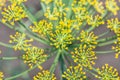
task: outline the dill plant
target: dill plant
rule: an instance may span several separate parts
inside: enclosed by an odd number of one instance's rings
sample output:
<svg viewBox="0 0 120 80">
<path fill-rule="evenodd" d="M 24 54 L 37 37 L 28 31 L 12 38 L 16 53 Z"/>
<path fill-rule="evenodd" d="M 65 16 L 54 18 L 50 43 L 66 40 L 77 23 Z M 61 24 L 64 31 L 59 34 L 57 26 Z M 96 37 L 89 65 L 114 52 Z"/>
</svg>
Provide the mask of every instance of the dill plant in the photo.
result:
<svg viewBox="0 0 120 80">
<path fill-rule="evenodd" d="M 120 50 L 120 22 L 118 18 L 111 18 L 111 16 L 115 16 L 118 15 L 119 9 L 120 6 L 118 6 L 116 0 L 106 0 L 103 2 L 99 0 L 41 0 L 39 5 L 43 8 L 37 11 L 35 15 L 30 12 L 29 8 L 27 8 L 25 4 L 28 0 L 0 0 L 0 12 L 2 16 L 1 20 L 0 18 L 0 23 L 3 24 L 11 29 L 15 30 L 17 32 L 13 35 L 10 35 L 9 45 L 8 43 L 6 43 L 0 42 L 0 46 L 5 46 L 3 47 L 11 48 L 16 51 L 22 51 L 25 53 L 21 56 L 13 57 L 0 57 L 0 60 L 13 60 L 20 59 L 26 64 L 30 67 L 26 71 L 19 73 L 21 74 L 14 75 L 10 77 L 5 77 L 4 73 L 5 72 L 1 70 L 0 75 L 0 80 L 15 80 L 19 77 L 27 73 L 36 68 L 40 69 L 41 70 L 30 79 L 33 80 L 57 80 L 57 78 L 54 73 L 55 69 L 59 63 L 60 73 L 60 80 L 89 80 L 87 77 L 86 73 L 89 73 L 99 80 L 120 80 L 120 77 L 118 73 L 117 69 L 114 68 L 106 64 L 100 68 L 98 68 L 94 67 L 95 63 L 95 61 L 97 58 L 97 54 L 104 53 L 114 52 L 115 54 L 115 58 L 119 58 Z M 95 34 L 93 30 L 104 25 L 105 23 L 108 30 L 108 31 L 98 35 Z M 42 63 L 53 57 L 55 57 L 52 64 L 51 65 L 48 70 L 45 70 L 43 66 L 42 68 Z M 116 44 L 113 46 L 111 46 L 111 50 L 105 51 L 96 51 L 95 49 L 100 46 L 105 46 L 110 44 Z M 39 47 L 32 44 L 35 40 L 36 41 L 43 44 L 47 46 L 48 47 L 43 48 L 39 48 Z M 110 33 L 110 32 L 114 32 L 115 34 L 116 35 L 110 37 L 100 38 L 102 37 Z M 28 19 L 30 26 L 27 25 L 24 19 Z M 42 14 L 42 20 L 41 18 L 40 14 L 41 16 Z M 5 4 L 10 3 L 7 5 Z M 3 54 L 2 52 L 0 51 Z"/>
</svg>

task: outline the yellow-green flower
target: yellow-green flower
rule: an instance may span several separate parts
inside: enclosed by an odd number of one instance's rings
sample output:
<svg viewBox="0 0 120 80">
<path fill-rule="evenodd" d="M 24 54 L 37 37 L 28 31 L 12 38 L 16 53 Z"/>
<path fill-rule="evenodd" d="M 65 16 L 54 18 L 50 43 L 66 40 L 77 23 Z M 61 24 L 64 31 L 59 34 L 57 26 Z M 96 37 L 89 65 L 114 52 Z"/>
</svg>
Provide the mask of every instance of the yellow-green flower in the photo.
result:
<svg viewBox="0 0 120 80">
<path fill-rule="evenodd" d="M 95 35 L 93 32 L 88 33 L 90 32 L 86 32 L 82 30 L 79 37 L 77 37 L 77 40 L 81 41 L 79 42 L 85 44 L 89 47 L 91 48 L 95 48 L 95 46 L 97 43 L 97 41 L 98 37 L 96 36 Z"/>
<path fill-rule="evenodd" d="M 53 27 L 52 23 L 48 23 L 46 20 L 42 20 L 38 22 L 36 22 L 35 21 L 34 26 L 30 26 L 30 27 L 32 31 L 37 33 L 42 36 L 45 37 L 52 31 L 52 27 Z"/>
<path fill-rule="evenodd" d="M 43 71 L 38 73 L 37 75 L 33 77 L 33 80 L 57 80 L 54 74 L 52 74 L 52 76 L 48 70 L 43 70 Z"/>
<path fill-rule="evenodd" d="M 2 13 L 3 19 L 2 17 L 2 22 L 5 23 L 7 22 L 11 24 L 12 25 L 14 25 L 16 21 L 18 21 L 26 17 L 27 17 L 27 16 L 23 8 L 24 7 L 19 6 L 16 4 L 13 4 L 9 5 L 6 9 L 5 7 Z"/>
<path fill-rule="evenodd" d="M 10 0 L 12 4 L 20 4 L 27 1 L 28 0 Z"/>
<path fill-rule="evenodd" d="M 118 12 L 119 8 L 116 1 L 114 0 L 106 0 L 105 4 L 107 9 L 113 13 L 115 15 L 117 15 L 117 10 Z"/>
<path fill-rule="evenodd" d="M 98 58 L 95 56 L 95 53 L 92 48 L 87 48 L 87 45 L 80 45 L 79 48 L 75 48 L 75 50 L 76 51 L 72 52 L 71 51 L 72 57 L 75 63 L 80 64 L 82 66 L 87 67 L 91 69 L 93 67 L 91 66 L 95 64 L 94 60 Z"/>
<path fill-rule="evenodd" d="M 74 36 L 73 38 L 71 31 L 71 27 L 72 23 L 71 25 L 71 20 L 61 20 L 57 26 L 56 25 L 56 30 L 51 33 L 50 34 L 50 41 L 51 41 L 50 45 L 54 45 L 56 48 L 67 49 L 69 48 L 67 47 L 70 43 L 71 45 L 73 40 L 74 40 Z"/>
<path fill-rule="evenodd" d="M 104 24 L 104 22 L 101 16 L 97 15 L 94 17 L 91 15 L 92 16 L 87 16 L 87 21 L 88 25 L 91 25 L 93 27 L 97 27 L 102 24 Z"/>
<path fill-rule="evenodd" d="M 6 0 L 0 0 L 0 11 L 6 4 Z"/>
<path fill-rule="evenodd" d="M 120 20 L 119 22 L 118 18 L 116 18 L 114 19 L 108 20 L 107 23 L 107 27 L 114 31 L 116 33 L 118 33 L 120 30 Z"/>
<path fill-rule="evenodd" d="M 54 2 L 55 6 L 53 6 L 53 10 L 50 9 L 50 7 L 47 7 L 46 11 L 44 15 L 47 19 L 52 20 L 58 20 L 62 18 L 64 16 L 66 16 L 66 11 L 68 11 L 70 9 L 64 6 L 66 5 L 61 1 L 63 0 L 55 0 Z"/>
<path fill-rule="evenodd" d="M 104 64 L 106 65 L 102 66 L 102 69 L 97 68 L 99 69 L 97 69 L 98 75 L 96 75 L 96 79 L 97 78 L 101 80 L 120 80 L 120 79 L 118 75 L 117 69 L 113 68 L 114 67 L 107 65 L 109 64 Z"/>
<path fill-rule="evenodd" d="M 28 64 L 28 65 L 31 69 L 34 65 L 38 64 L 39 65 L 44 62 L 46 61 L 47 57 L 47 56 L 48 55 L 44 54 L 44 50 L 42 49 L 40 49 L 36 47 L 31 47 L 33 48 L 28 48 L 26 52 L 23 56 L 24 63 Z"/>
<path fill-rule="evenodd" d="M 103 2 L 96 1 L 94 5 L 93 6 L 98 13 L 103 14 L 105 13 L 105 9 L 103 5 Z"/>
<path fill-rule="evenodd" d="M 87 7 L 86 9 L 85 5 L 83 1 L 74 1 L 72 4 L 72 10 L 75 16 L 75 19 L 77 19 L 77 21 L 81 22 L 85 20 L 86 20 L 86 16 L 88 15 Z"/>
<path fill-rule="evenodd" d="M 3 72 L 0 72 L 0 80 L 3 80 L 4 77 Z"/>
<path fill-rule="evenodd" d="M 79 64 L 78 66 L 71 66 L 63 73 L 62 77 L 68 80 L 82 80 L 86 78 L 86 77 L 85 73 L 86 75 L 85 71 L 84 73 L 82 68 Z"/>
<path fill-rule="evenodd" d="M 30 40 L 26 39 L 26 35 L 23 33 L 16 32 L 16 34 L 14 35 L 10 35 L 11 40 L 8 42 L 14 44 L 13 48 L 15 49 L 13 50 L 25 50 L 30 47 L 31 47 L 30 41 L 31 42 L 34 40 L 32 39 L 28 39 Z"/>
</svg>

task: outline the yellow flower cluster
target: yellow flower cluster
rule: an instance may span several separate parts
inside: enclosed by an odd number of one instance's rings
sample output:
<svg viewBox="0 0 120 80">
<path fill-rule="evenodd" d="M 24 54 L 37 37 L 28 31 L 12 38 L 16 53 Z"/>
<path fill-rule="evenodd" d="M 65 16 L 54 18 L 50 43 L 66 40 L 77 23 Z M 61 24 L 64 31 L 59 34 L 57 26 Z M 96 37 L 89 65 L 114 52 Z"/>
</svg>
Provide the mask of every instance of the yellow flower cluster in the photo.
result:
<svg viewBox="0 0 120 80">
<path fill-rule="evenodd" d="M 115 15 L 117 15 L 117 10 L 118 12 L 119 8 L 116 1 L 114 0 L 106 0 L 105 5 L 106 3 L 106 8 L 110 11 Z"/>
<path fill-rule="evenodd" d="M 64 3 L 62 3 L 62 0 L 57 0 L 55 1 L 54 2 L 55 6 L 54 6 L 52 11 L 50 8 L 51 7 L 47 7 L 46 11 L 44 15 L 47 19 L 52 20 L 57 20 L 61 18 L 62 17 L 66 16 L 66 11 L 68 11 L 68 8 L 66 8 Z"/>
<path fill-rule="evenodd" d="M 43 71 L 38 73 L 37 75 L 33 77 L 33 80 L 57 80 L 54 74 L 52 74 L 52 76 L 48 70 L 43 70 Z"/>
<path fill-rule="evenodd" d="M 87 16 L 87 21 L 88 25 L 91 25 L 93 27 L 97 27 L 102 24 L 104 24 L 104 22 L 101 16 L 97 15 L 95 17 L 91 16 Z"/>
<path fill-rule="evenodd" d="M 94 5 L 97 1 L 98 0 L 87 0 L 87 1 L 90 5 Z"/>
<path fill-rule="evenodd" d="M 93 6 L 98 13 L 103 14 L 105 13 L 105 9 L 103 5 L 103 2 L 96 1 L 93 5 Z"/>
<path fill-rule="evenodd" d="M 87 10 L 83 1 L 78 1 L 74 0 L 74 2 L 72 4 L 72 9 L 75 15 L 75 18 L 77 21 L 82 23 L 85 19 L 86 21 L 86 17 L 88 14 L 88 10 Z"/>
<path fill-rule="evenodd" d="M 105 64 L 103 67 L 102 65 L 102 69 L 97 68 L 99 69 L 97 69 L 98 75 L 96 75 L 96 79 L 97 78 L 101 80 L 120 80 L 120 76 L 119 78 L 117 70 L 113 68 L 114 67 L 107 65 L 109 64 Z"/>
<path fill-rule="evenodd" d="M 6 5 L 6 0 L 0 0 L 0 11 L 2 8 L 3 7 Z"/>
<path fill-rule="evenodd" d="M 107 23 L 107 27 L 114 31 L 116 33 L 118 33 L 120 30 L 120 20 L 119 22 L 118 18 L 116 18 L 114 19 L 108 20 Z"/>
<path fill-rule="evenodd" d="M 34 65 L 38 64 L 39 65 L 44 62 L 46 61 L 47 57 L 48 56 L 44 54 L 44 50 L 42 49 L 40 49 L 36 47 L 31 47 L 33 48 L 28 48 L 26 52 L 23 56 L 22 58 L 23 58 L 25 64 L 26 62 L 31 69 Z"/>
<path fill-rule="evenodd" d="M 68 49 L 67 45 L 72 44 L 73 39 L 74 41 L 74 36 L 73 38 L 71 31 L 71 27 L 72 23 L 71 25 L 71 20 L 68 20 L 64 19 L 66 20 L 62 20 L 58 23 L 60 24 L 56 26 L 56 30 L 54 32 L 50 33 L 50 37 L 51 43 L 50 45 L 54 45 L 56 48 L 67 49 Z"/>
<path fill-rule="evenodd" d="M 4 23 L 8 22 L 9 23 L 12 25 L 14 25 L 16 21 L 18 21 L 26 17 L 27 17 L 27 16 L 23 8 L 24 7 L 19 6 L 16 4 L 12 4 L 7 7 L 9 8 L 4 8 L 4 11 L 2 13 L 3 18 L 2 21 Z"/>
<path fill-rule="evenodd" d="M 76 66 L 73 66 L 75 67 L 71 66 L 63 73 L 62 77 L 66 79 L 67 80 L 82 80 L 86 79 L 86 75 L 85 74 L 87 73 L 83 72 L 82 66 L 80 65 Z"/>
<path fill-rule="evenodd" d="M 92 48 L 87 48 L 87 45 L 82 45 L 82 44 L 78 47 L 80 48 L 75 48 L 75 50 L 76 51 L 72 52 L 71 51 L 72 57 L 75 63 L 80 64 L 82 66 L 87 67 L 91 69 L 93 67 L 91 66 L 95 64 L 94 60 L 98 58 L 95 56 L 95 53 Z"/>
<path fill-rule="evenodd" d="M 34 32 L 35 32 L 44 37 L 44 36 L 48 35 L 52 30 L 52 26 L 53 27 L 52 23 L 48 23 L 46 20 L 42 20 L 38 22 L 39 23 L 35 22 L 34 25 L 35 26 L 30 26 L 31 30 Z"/>
<path fill-rule="evenodd" d="M 26 2 L 28 0 L 10 0 L 12 4 L 18 4 L 18 5 L 22 3 L 22 2 Z"/>
<path fill-rule="evenodd" d="M 41 0 L 41 2 L 45 3 L 47 5 L 53 1 L 54 0 L 46 0 L 48 1 L 45 0 Z"/>
<path fill-rule="evenodd" d="M 3 72 L 0 72 L 0 80 L 3 80 L 4 74 L 3 76 Z"/>
<path fill-rule="evenodd" d="M 77 37 L 77 40 L 81 41 L 79 42 L 85 44 L 90 48 L 95 48 L 97 46 L 95 46 L 97 43 L 97 39 L 98 37 L 93 34 L 95 33 L 91 32 L 90 33 L 86 31 L 86 32 L 83 30 L 82 30 L 79 37 Z"/>
<path fill-rule="evenodd" d="M 14 35 L 10 35 L 11 40 L 9 40 L 9 44 L 10 43 L 16 44 L 13 46 L 14 50 L 27 50 L 27 48 L 31 47 L 31 44 L 28 44 L 34 40 L 32 39 L 28 39 L 30 40 L 26 39 L 26 35 L 23 33 L 16 32 L 16 34 Z"/>
</svg>

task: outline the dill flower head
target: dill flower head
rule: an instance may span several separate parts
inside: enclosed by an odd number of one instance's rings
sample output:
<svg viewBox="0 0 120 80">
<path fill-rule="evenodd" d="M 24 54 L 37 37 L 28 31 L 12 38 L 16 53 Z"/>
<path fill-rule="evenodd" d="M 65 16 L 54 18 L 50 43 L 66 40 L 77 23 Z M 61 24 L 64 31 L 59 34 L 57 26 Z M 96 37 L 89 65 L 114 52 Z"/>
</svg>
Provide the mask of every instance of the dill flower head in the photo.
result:
<svg viewBox="0 0 120 80">
<path fill-rule="evenodd" d="M 46 61 L 47 55 L 44 54 L 44 50 L 42 49 L 40 49 L 36 47 L 32 47 L 32 48 L 27 49 L 26 53 L 24 54 L 22 58 L 23 58 L 24 62 L 24 63 L 28 64 L 28 65 L 31 69 L 34 65 L 38 64 L 39 65 L 44 62 Z"/>
<path fill-rule="evenodd" d="M 81 41 L 79 42 L 85 44 L 89 47 L 94 48 L 95 48 L 95 46 L 97 43 L 97 38 L 99 37 L 95 36 L 96 35 L 92 32 L 90 32 L 90 33 L 86 31 L 86 32 L 82 30 L 79 37 L 77 37 L 77 40 Z"/>
<path fill-rule="evenodd" d="M 86 16 L 88 15 L 88 11 L 87 8 L 86 8 L 83 0 L 79 1 L 74 0 L 72 4 L 72 10 L 74 14 L 75 18 L 75 20 L 82 24 L 83 21 L 86 20 Z"/>
<path fill-rule="evenodd" d="M 1 11 L 2 7 L 4 7 L 6 3 L 6 0 L 0 0 L 0 9 Z"/>
<path fill-rule="evenodd" d="M 66 79 L 67 80 L 74 80 L 72 79 L 77 80 L 82 80 L 86 78 L 85 74 L 87 73 L 83 72 L 83 70 L 81 66 L 79 65 L 76 66 L 72 67 L 74 66 L 70 66 L 63 74 L 62 77 Z"/>
<path fill-rule="evenodd" d="M 96 75 L 96 79 L 97 78 L 101 80 L 120 80 L 120 78 L 119 78 L 117 70 L 113 68 L 114 67 L 107 65 L 109 64 L 104 64 L 106 65 L 102 66 L 102 69 L 97 68 L 99 69 L 97 69 L 98 75 Z"/>
<path fill-rule="evenodd" d="M 30 40 L 26 39 L 26 35 L 23 33 L 16 32 L 16 34 L 14 35 L 10 35 L 11 40 L 9 40 L 9 44 L 10 43 L 16 44 L 13 46 L 14 50 L 25 50 L 32 45 L 30 44 L 28 44 L 34 40 L 32 39 L 28 39 Z"/>
<path fill-rule="evenodd" d="M 107 27 L 114 31 L 116 33 L 118 33 L 120 29 L 120 20 L 119 22 L 118 18 L 116 18 L 114 19 L 108 20 L 107 23 Z"/>
<path fill-rule="evenodd" d="M 22 3 L 28 1 L 26 0 L 9 0 L 12 2 L 10 3 L 17 4 L 18 4 L 18 5 Z"/>
<path fill-rule="evenodd" d="M 79 48 L 75 48 L 75 50 L 76 51 L 72 52 L 71 51 L 72 57 L 75 63 L 80 64 L 82 66 L 87 67 L 91 69 L 93 67 L 91 66 L 95 64 L 94 60 L 98 58 L 95 56 L 95 53 L 92 48 L 87 48 L 87 45 L 80 45 Z"/>
<path fill-rule="evenodd" d="M 3 72 L 0 72 L 0 80 L 3 80 L 4 74 L 3 76 Z"/>
<path fill-rule="evenodd" d="M 119 8 L 116 1 L 114 0 L 106 0 L 105 5 L 106 3 L 106 8 L 110 11 L 115 15 L 117 15 L 117 10 L 118 12 Z"/>
<path fill-rule="evenodd" d="M 54 2 L 55 6 L 53 6 L 53 10 L 51 10 L 49 6 L 48 6 L 44 15 L 47 19 L 52 20 L 57 20 L 62 18 L 63 16 L 66 17 L 66 12 L 70 9 L 68 8 L 67 8 L 63 2 L 61 1 L 63 0 L 55 0 Z"/>
<path fill-rule="evenodd" d="M 43 70 L 43 71 L 38 73 L 37 75 L 33 77 L 33 80 L 57 80 L 54 74 L 52 74 L 52 76 L 48 70 Z"/>
<path fill-rule="evenodd" d="M 98 13 L 103 14 L 105 13 L 105 8 L 104 10 L 103 2 L 96 1 L 94 5 L 93 6 Z"/>
<path fill-rule="evenodd" d="M 12 4 L 10 5 L 6 8 L 3 9 L 2 16 L 3 16 L 2 21 L 3 23 L 7 22 L 11 24 L 12 25 L 14 25 L 16 21 L 18 21 L 26 17 L 27 17 L 27 16 L 23 8 L 22 7 L 15 4 Z"/>
<path fill-rule="evenodd" d="M 67 49 L 68 49 L 67 45 L 72 44 L 72 42 L 74 39 L 73 35 L 72 37 L 71 28 L 71 20 L 61 20 L 57 26 L 56 25 L 56 30 L 54 32 L 50 33 L 50 41 L 51 41 L 50 45 L 52 45 L 56 47 L 56 48 Z"/>
<path fill-rule="evenodd" d="M 35 21 L 34 26 L 30 26 L 31 30 L 34 32 L 35 32 L 44 37 L 46 37 L 46 35 L 50 33 L 52 30 L 53 25 L 50 23 L 49 24 L 46 20 L 42 20 L 38 22 L 36 22 Z"/>
<path fill-rule="evenodd" d="M 97 15 L 93 17 L 93 15 L 89 16 L 87 16 L 87 21 L 88 25 L 91 25 L 93 27 L 97 27 L 102 24 L 104 24 L 104 22 L 101 16 Z"/>
</svg>

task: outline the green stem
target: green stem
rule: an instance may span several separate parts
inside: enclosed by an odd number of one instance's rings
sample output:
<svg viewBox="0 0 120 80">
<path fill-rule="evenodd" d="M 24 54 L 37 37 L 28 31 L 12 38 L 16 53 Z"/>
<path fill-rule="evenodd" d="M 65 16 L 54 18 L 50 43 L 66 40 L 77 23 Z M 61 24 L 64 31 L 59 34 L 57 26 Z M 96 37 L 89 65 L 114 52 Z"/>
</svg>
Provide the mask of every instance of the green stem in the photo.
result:
<svg viewBox="0 0 120 80">
<path fill-rule="evenodd" d="M 98 43 L 102 43 L 105 42 L 116 39 L 117 38 L 116 34 L 115 36 L 109 37 L 102 39 L 97 40 Z"/>
<path fill-rule="evenodd" d="M 94 76 L 96 76 L 96 74 L 89 70 L 85 68 L 83 69 L 88 72 Z"/>
<path fill-rule="evenodd" d="M 12 80 L 25 74 L 34 69 L 38 66 L 38 64 L 34 66 L 34 67 L 27 70 L 17 75 L 7 78 L 3 79 L 6 80 Z"/>
<path fill-rule="evenodd" d="M 38 21 L 36 19 L 31 13 L 28 9 L 29 8 L 25 8 L 27 7 L 23 4 L 20 5 L 24 8 L 24 11 L 25 9 L 27 16 L 28 14 L 28 17 L 32 23 Z"/>
<path fill-rule="evenodd" d="M 12 48 L 13 48 L 13 45 L 8 44 L 1 42 L 0 41 L 0 45 L 5 47 Z"/>
<path fill-rule="evenodd" d="M 115 52 L 111 50 L 109 51 L 95 51 L 97 55 L 98 54 L 103 54 Z"/>
<path fill-rule="evenodd" d="M 20 57 L 0 57 L 0 60 L 15 60 L 19 58 Z"/>
<path fill-rule="evenodd" d="M 52 65 L 50 69 L 51 75 L 53 73 L 58 62 L 61 52 L 60 48 L 56 56 Z"/>
<path fill-rule="evenodd" d="M 107 31 L 103 33 L 98 36 L 99 38 L 102 37 L 110 32 L 110 30 Z"/>
<path fill-rule="evenodd" d="M 99 47 L 108 45 L 112 44 L 116 41 L 118 40 L 116 39 L 111 41 L 110 41 L 98 44 L 97 46 L 99 46 Z"/>
</svg>

